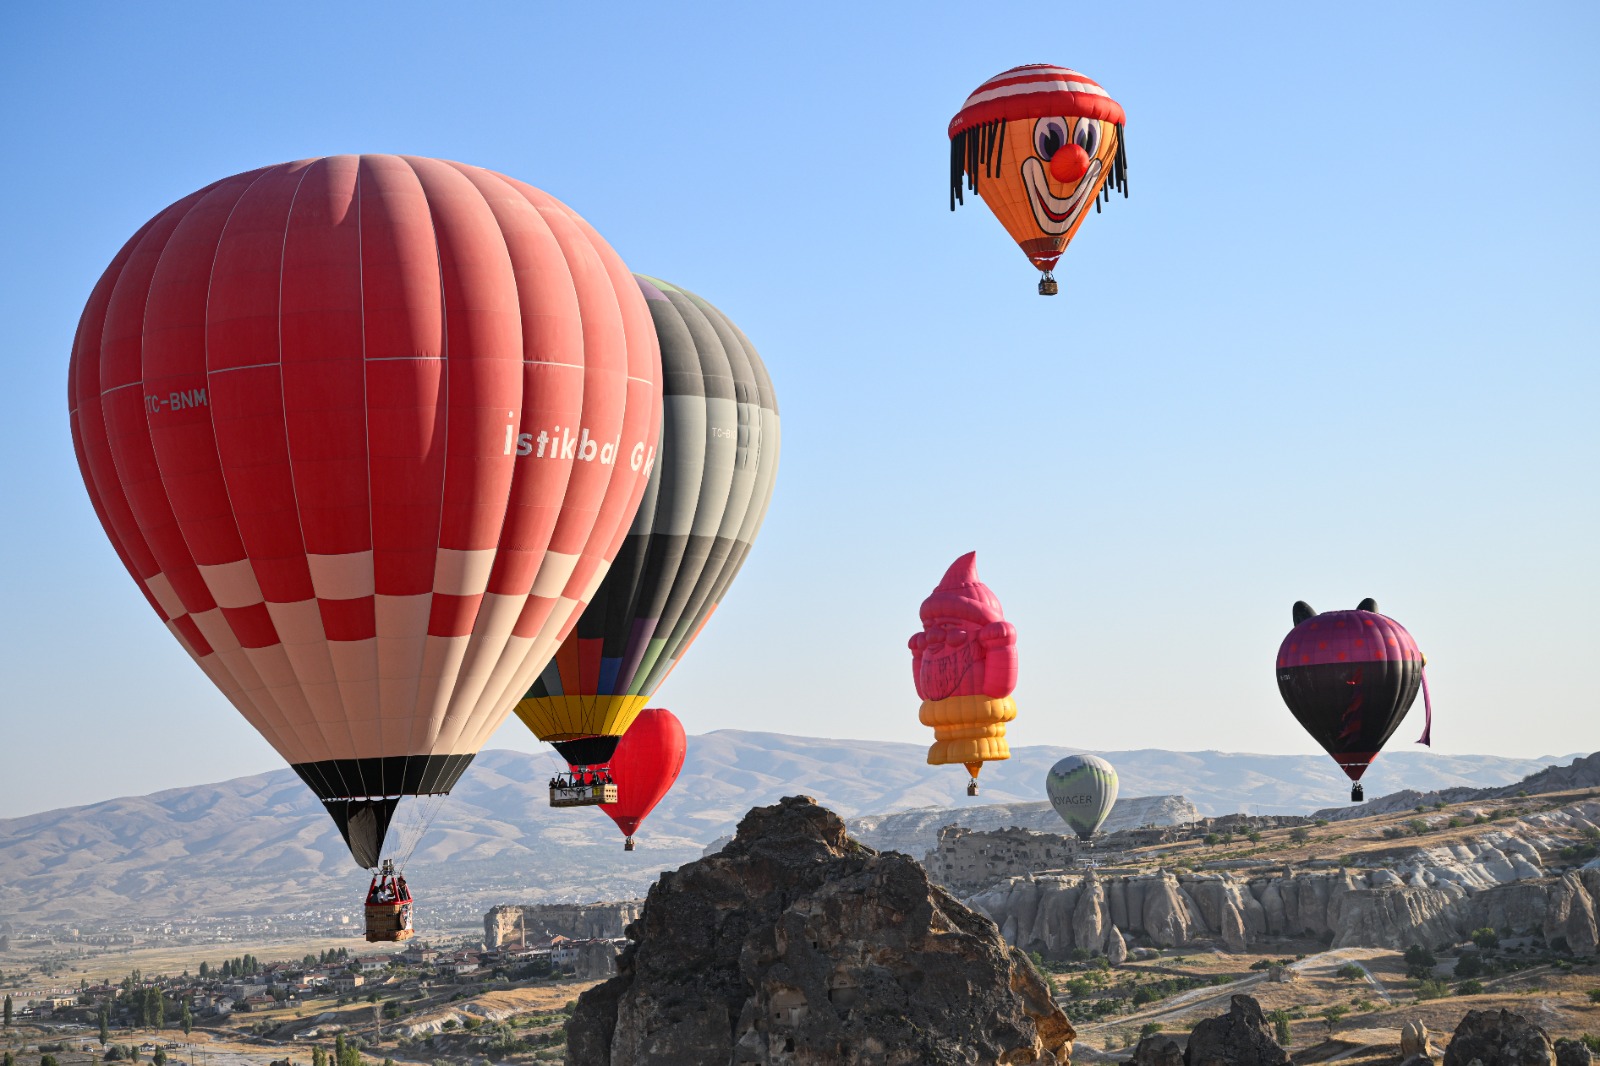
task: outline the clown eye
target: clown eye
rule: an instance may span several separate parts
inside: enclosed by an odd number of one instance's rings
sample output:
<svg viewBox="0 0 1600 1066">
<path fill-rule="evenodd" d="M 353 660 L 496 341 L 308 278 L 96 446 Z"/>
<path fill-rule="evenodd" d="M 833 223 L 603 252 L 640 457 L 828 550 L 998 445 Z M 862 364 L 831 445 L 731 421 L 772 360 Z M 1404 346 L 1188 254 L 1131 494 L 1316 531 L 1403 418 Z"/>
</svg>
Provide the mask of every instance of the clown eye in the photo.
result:
<svg viewBox="0 0 1600 1066">
<path fill-rule="evenodd" d="M 1068 126 L 1065 118 L 1042 118 L 1036 122 L 1034 134 L 1034 145 L 1037 155 L 1043 160 L 1048 161 L 1068 141 Z"/>
<path fill-rule="evenodd" d="M 1098 120 L 1081 118 L 1074 133 L 1074 142 L 1082 148 L 1091 158 L 1096 155 L 1101 142 L 1101 125 Z"/>
</svg>

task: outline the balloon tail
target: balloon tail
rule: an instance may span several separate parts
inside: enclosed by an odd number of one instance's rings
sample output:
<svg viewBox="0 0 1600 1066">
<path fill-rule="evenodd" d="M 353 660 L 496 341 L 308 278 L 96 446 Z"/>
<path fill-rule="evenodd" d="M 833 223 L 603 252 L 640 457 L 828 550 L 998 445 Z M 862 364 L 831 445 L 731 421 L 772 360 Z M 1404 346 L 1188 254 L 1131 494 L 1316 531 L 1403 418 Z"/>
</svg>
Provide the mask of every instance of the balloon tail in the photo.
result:
<svg viewBox="0 0 1600 1066">
<path fill-rule="evenodd" d="M 1432 717 L 1431 700 L 1426 675 L 1425 666 L 1421 673 L 1421 678 L 1425 707 L 1425 728 L 1417 743 L 1431 747 L 1431 729 Z"/>
</svg>

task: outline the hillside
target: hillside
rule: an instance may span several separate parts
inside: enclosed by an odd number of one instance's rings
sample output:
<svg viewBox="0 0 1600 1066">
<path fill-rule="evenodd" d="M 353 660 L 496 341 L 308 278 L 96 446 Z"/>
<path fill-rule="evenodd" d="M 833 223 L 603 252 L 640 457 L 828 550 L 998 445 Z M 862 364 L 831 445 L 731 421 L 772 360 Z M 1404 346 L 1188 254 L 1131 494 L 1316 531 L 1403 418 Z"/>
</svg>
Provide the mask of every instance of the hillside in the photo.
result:
<svg viewBox="0 0 1600 1066">
<path fill-rule="evenodd" d="M 985 768 L 983 796 L 968 800 L 961 771 L 926 767 L 922 744 L 833 740 L 720 730 L 691 738 L 684 775 L 640 832 L 640 851 L 624 854 L 616 827 L 596 809 L 553 811 L 544 789 L 554 758 L 500 750 L 482 753 L 439 811 L 409 867 L 423 916 L 468 921 L 495 903 L 579 901 L 638 896 L 659 871 L 696 858 L 708 842 L 726 833 L 749 808 L 800 791 L 852 818 L 915 809 L 1037 803 L 1043 773 L 1067 748 L 1014 748 L 1012 760 Z M 285 770 L 0 821 L 0 920 L 39 921 L 211 915 L 279 915 L 300 911 L 351 913 L 364 882 L 319 804 L 291 771 Z M 1124 795 L 1182 794 L 1208 815 L 1243 809 L 1298 812 L 1343 792 L 1342 778 L 1326 757 L 1145 750 L 1101 753 L 1118 765 Z M 1502 786 L 1543 768 L 1547 761 L 1481 756 L 1443 756 L 1410 751 L 1384 757 L 1367 777 L 1372 789 Z"/>
</svg>

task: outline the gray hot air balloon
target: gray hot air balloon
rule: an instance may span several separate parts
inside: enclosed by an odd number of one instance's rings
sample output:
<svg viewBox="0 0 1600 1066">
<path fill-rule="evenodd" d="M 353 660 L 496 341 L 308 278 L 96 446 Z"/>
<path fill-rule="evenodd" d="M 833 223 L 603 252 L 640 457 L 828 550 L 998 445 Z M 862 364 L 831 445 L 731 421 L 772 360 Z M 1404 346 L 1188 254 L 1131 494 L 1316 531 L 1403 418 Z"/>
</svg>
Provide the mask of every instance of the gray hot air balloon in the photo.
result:
<svg viewBox="0 0 1600 1066">
<path fill-rule="evenodd" d="M 1105 760 L 1093 755 L 1071 755 L 1060 760 L 1048 771 L 1045 783 L 1050 802 L 1058 814 L 1083 842 L 1089 841 L 1111 811 L 1118 793 L 1118 777 L 1114 768 Z"/>
<path fill-rule="evenodd" d="M 525 723 L 575 766 L 606 766 L 625 731 L 710 618 L 748 554 L 771 500 L 779 458 L 779 415 L 772 382 L 754 346 L 731 320 L 703 298 L 659 279 L 636 275 L 660 342 L 664 399 L 660 447 L 644 497 L 611 567 L 570 634 L 515 709 Z"/>
</svg>

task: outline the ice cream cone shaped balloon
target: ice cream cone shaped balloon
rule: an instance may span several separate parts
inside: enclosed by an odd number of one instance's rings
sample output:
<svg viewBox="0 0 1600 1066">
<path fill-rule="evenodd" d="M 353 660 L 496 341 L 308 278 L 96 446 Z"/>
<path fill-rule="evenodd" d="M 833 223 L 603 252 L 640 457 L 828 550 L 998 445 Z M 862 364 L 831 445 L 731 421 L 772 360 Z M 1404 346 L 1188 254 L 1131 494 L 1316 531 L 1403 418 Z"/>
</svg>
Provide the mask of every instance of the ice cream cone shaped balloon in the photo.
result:
<svg viewBox="0 0 1600 1066">
<path fill-rule="evenodd" d="M 1095 81 L 1071 69 L 1045 64 L 1019 66 L 987 80 L 972 93 L 949 124 L 951 209 L 964 200 L 964 189 L 977 192 L 1041 274 L 1039 294 L 1053 296 L 1059 289 L 1052 270 L 1086 217 L 1089 204 L 1109 199 L 1113 187 L 1127 196 L 1124 111 Z"/>
<path fill-rule="evenodd" d="M 972 777 L 967 794 L 977 795 L 977 778 L 984 762 L 1009 759 L 1005 725 L 1018 713 L 1011 695 L 1017 680 L 1016 629 L 1004 619 L 999 601 L 977 575 L 974 553 L 970 552 L 955 560 L 934 592 L 921 605 L 922 630 L 909 639 L 916 691 L 923 700 L 918 719 L 934 729 L 935 739 L 926 759 L 930 765 L 962 764 Z"/>
</svg>

